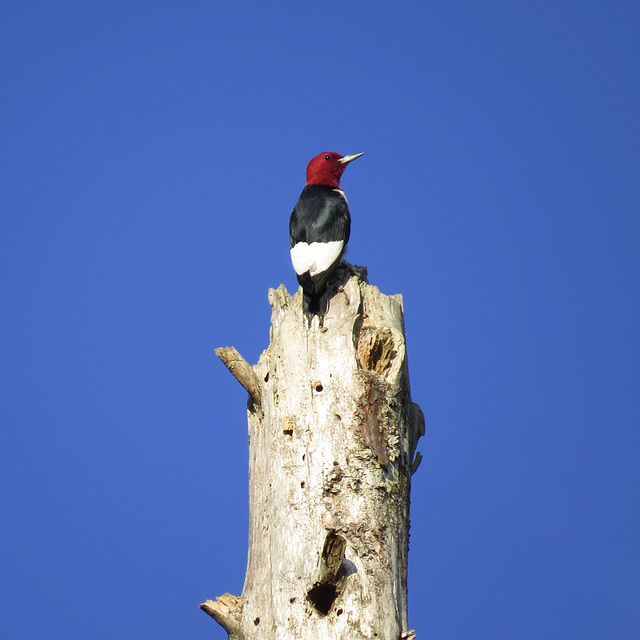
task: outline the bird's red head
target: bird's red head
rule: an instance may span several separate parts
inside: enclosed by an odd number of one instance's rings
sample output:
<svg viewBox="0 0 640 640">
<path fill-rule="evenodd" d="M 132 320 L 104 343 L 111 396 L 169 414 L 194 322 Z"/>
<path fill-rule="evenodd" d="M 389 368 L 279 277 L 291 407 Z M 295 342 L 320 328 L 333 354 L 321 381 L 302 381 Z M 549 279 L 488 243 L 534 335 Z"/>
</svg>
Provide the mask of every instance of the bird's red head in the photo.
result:
<svg viewBox="0 0 640 640">
<path fill-rule="evenodd" d="M 363 153 L 347 156 L 343 156 L 335 152 L 325 152 L 316 156 L 309 162 L 306 172 L 306 185 L 323 185 L 335 188 L 339 188 L 340 179 L 348 163 L 364 154 Z"/>
</svg>

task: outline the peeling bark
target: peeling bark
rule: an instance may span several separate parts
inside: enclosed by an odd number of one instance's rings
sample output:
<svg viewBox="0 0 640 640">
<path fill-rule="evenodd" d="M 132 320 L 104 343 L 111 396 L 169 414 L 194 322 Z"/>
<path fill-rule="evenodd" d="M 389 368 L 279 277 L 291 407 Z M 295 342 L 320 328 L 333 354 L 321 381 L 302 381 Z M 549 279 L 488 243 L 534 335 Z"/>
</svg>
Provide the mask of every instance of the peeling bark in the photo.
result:
<svg viewBox="0 0 640 640">
<path fill-rule="evenodd" d="M 232 640 L 394 640 L 416 637 L 407 625 L 407 568 L 410 479 L 421 459 L 414 449 L 425 428 L 422 412 L 410 397 L 401 296 L 385 296 L 366 282 L 366 270 L 342 263 L 330 287 L 331 303 L 322 328 L 315 319 L 309 329 L 303 315 L 301 290 L 291 297 L 283 286 L 268 292 L 273 315 L 269 346 L 253 368 L 231 348 L 215 350 L 250 395 L 248 410 L 249 436 L 250 508 L 249 557 L 242 598 L 226 595 L 200 606 L 224 626 Z"/>
</svg>

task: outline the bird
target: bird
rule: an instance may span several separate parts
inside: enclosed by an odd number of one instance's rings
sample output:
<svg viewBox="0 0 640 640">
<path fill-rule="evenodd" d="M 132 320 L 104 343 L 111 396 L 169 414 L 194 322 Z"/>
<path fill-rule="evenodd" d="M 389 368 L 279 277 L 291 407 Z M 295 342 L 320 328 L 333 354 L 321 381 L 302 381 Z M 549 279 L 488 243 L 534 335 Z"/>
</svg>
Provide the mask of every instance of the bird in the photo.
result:
<svg viewBox="0 0 640 640">
<path fill-rule="evenodd" d="M 290 216 L 289 233 L 291 262 L 303 291 L 303 310 L 310 326 L 314 316 L 318 316 L 321 327 L 330 301 L 322 298 L 326 291 L 328 279 L 337 267 L 346 251 L 350 234 L 351 218 L 346 196 L 340 186 L 340 179 L 348 164 L 364 154 L 344 155 L 334 152 L 323 152 L 310 160 L 306 170 L 306 184 Z"/>
</svg>

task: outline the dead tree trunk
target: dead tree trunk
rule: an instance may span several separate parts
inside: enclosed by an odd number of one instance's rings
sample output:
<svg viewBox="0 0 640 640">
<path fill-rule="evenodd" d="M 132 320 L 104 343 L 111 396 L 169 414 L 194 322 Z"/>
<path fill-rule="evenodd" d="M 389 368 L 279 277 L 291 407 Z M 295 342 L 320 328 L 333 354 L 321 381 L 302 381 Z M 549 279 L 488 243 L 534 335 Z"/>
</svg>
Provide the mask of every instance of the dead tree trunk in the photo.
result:
<svg viewBox="0 0 640 640">
<path fill-rule="evenodd" d="M 233 348 L 217 349 L 218 354 L 249 393 L 250 513 L 248 565 L 242 597 L 227 594 L 200 606 L 226 629 L 231 640 L 397 640 L 414 637 L 407 624 L 407 568 L 410 480 L 421 455 L 414 455 L 417 441 L 424 431 L 422 411 L 410 399 L 401 296 L 385 296 L 366 282 L 366 270 L 344 264 L 338 270 L 329 311 L 321 329 L 315 319 L 310 329 L 302 313 L 301 290 L 292 298 L 283 286 L 268 292 L 273 315 L 269 346 L 255 366 L 249 366 Z"/>
</svg>

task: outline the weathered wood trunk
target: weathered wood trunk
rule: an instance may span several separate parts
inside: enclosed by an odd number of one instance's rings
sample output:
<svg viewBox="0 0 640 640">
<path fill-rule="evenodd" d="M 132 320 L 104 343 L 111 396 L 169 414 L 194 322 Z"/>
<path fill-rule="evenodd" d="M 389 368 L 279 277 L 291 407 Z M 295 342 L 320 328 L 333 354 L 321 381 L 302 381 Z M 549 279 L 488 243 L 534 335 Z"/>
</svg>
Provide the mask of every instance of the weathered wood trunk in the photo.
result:
<svg viewBox="0 0 640 640">
<path fill-rule="evenodd" d="M 410 480 L 420 458 L 414 455 L 417 441 L 424 431 L 422 412 L 410 399 L 401 296 L 385 296 L 366 282 L 365 271 L 343 263 L 337 273 L 330 306 L 322 328 L 314 320 L 310 329 L 302 313 L 301 290 L 292 298 L 283 286 L 268 292 L 272 310 L 271 341 L 255 366 L 251 367 L 231 348 L 216 351 L 249 392 L 250 520 L 248 564 L 242 598 L 227 594 L 200 606 L 224 626 L 232 640 L 396 640 L 413 637 L 407 625 L 407 568 Z"/>
</svg>

